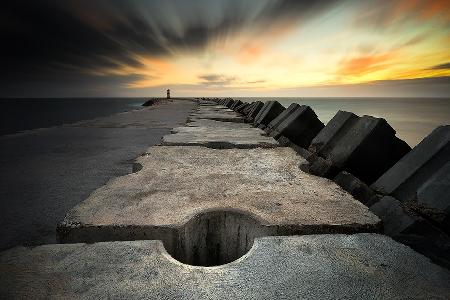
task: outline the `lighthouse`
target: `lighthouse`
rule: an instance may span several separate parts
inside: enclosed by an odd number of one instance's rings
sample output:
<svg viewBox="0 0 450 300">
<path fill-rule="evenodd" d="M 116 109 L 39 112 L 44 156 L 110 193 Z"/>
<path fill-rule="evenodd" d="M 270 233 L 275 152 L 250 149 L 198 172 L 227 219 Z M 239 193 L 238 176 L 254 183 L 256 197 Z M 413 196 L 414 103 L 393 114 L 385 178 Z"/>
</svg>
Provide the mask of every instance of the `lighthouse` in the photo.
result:
<svg viewBox="0 0 450 300">
<path fill-rule="evenodd" d="M 167 89 L 167 99 L 170 99 L 170 89 Z"/>
</svg>

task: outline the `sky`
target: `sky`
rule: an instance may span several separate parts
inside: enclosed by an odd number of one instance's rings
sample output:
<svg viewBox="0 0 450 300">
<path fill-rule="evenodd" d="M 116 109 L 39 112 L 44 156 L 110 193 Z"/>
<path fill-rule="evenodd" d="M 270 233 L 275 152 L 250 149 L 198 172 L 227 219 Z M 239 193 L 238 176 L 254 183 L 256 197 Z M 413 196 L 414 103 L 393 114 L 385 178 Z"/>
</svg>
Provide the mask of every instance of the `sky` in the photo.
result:
<svg viewBox="0 0 450 300">
<path fill-rule="evenodd" d="M 0 12 L 1 60 L 0 97 L 31 97 L 164 96 L 167 88 L 171 89 L 173 96 L 211 96 L 362 97 L 450 97 L 450 0 L 412 0 L 387 1 L 325 0 L 158 0 L 151 1 L 93 0 L 89 1 L 71 0 L 2 1 Z"/>
</svg>

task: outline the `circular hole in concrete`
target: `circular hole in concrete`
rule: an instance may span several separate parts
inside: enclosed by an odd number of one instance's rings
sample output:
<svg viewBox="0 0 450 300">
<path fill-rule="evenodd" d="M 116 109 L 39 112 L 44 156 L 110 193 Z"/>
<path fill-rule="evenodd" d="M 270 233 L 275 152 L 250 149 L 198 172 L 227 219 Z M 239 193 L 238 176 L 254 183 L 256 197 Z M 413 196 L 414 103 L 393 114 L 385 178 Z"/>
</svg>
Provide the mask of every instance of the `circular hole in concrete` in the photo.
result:
<svg viewBox="0 0 450 300">
<path fill-rule="evenodd" d="M 261 225 L 260 222 L 247 214 L 238 211 L 230 210 L 212 211 L 202 213 L 197 215 L 184 226 L 179 233 L 177 244 L 174 249 L 166 249 L 174 258 L 183 263 L 198 266 L 215 266 L 229 263 L 245 255 L 251 249 L 255 237 L 272 235 L 270 227 Z"/>
</svg>

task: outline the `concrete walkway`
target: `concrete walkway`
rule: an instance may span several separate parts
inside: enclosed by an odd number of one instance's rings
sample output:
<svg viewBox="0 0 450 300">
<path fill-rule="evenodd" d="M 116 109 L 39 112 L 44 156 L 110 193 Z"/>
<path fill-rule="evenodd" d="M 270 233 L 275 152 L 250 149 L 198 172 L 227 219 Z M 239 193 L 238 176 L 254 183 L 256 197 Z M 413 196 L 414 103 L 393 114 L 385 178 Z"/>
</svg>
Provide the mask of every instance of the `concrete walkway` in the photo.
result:
<svg viewBox="0 0 450 300">
<path fill-rule="evenodd" d="M 134 173 L 114 179 L 91 194 L 89 198 L 72 209 L 58 228 L 59 241 L 69 244 L 47 245 L 31 249 L 15 248 L 0 254 L 0 296 L 7 298 L 42 298 L 211 299 L 330 299 L 343 298 L 359 299 L 426 298 L 450 298 L 450 272 L 434 264 L 427 258 L 387 237 L 372 233 L 380 230 L 380 220 L 363 205 L 331 181 L 305 173 L 298 167 L 305 161 L 291 149 L 278 145 L 276 141 L 244 123 L 242 116 L 212 102 L 200 101 L 199 107 L 189 118 L 191 122 L 163 138 L 163 146 L 152 147 L 136 161 Z M 264 149 L 260 143 L 263 137 L 272 146 Z M 246 150 L 237 140 L 245 135 Z M 188 143 L 193 136 L 202 143 Z M 176 144 L 167 143 L 178 135 Z"/>
</svg>

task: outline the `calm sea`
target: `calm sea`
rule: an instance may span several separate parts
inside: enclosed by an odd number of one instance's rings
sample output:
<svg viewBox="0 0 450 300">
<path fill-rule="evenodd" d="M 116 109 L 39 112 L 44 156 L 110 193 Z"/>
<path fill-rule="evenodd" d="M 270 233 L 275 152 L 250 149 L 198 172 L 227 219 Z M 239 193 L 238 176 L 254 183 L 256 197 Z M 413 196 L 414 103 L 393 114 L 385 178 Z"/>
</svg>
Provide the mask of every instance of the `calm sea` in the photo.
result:
<svg viewBox="0 0 450 300">
<path fill-rule="evenodd" d="M 339 110 L 350 111 L 360 116 L 365 115 L 369 115 L 386 119 L 389 123 L 397 132 L 397 136 L 406 141 L 409 145 L 414 146 L 418 143 L 434 129 L 440 125 L 446 125 L 450 124 L 450 98 L 445 99 L 441 98 L 378 98 L 300 98 L 280 97 L 278 98 L 240 98 L 238 99 L 249 101 L 262 100 L 260 101 L 277 100 L 286 107 L 293 103 L 308 105 L 315 111 L 320 120 L 326 124 Z"/>
<path fill-rule="evenodd" d="M 53 98 L 49 99 L 0 99 L 0 135 L 10 134 L 30 129 L 43 128 L 95 118 L 135 109 L 141 108 L 141 104 L 145 102 L 145 98 Z"/>
</svg>

